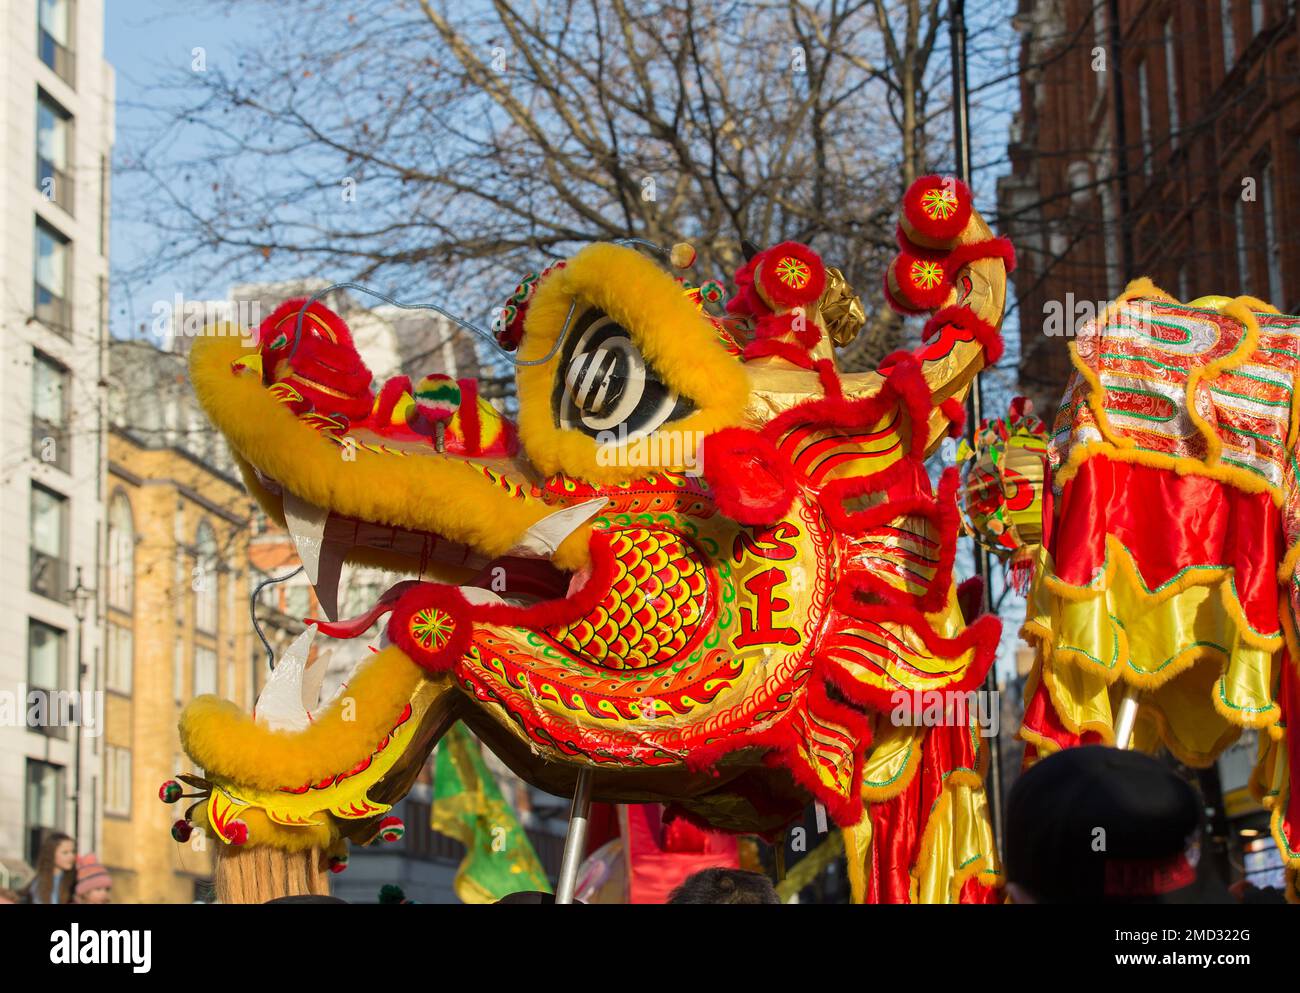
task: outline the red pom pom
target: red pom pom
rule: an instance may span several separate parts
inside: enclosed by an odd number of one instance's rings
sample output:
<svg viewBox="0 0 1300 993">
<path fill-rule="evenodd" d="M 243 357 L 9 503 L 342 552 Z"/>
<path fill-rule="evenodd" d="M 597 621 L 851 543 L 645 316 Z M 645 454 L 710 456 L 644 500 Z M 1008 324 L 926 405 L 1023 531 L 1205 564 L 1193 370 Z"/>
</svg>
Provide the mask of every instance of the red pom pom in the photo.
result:
<svg viewBox="0 0 1300 993">
<path fill-rule="evenodd" d="M 940 407 L 941 412 L 949 419 L 950 423 L 948 433 L 949 437 L 957 438 L 961 436 L 965 425 L 966 411 L 963 405 L 954 397 L 950 397 L 941 402 Z"/>
<path fill-rule="evenodd" d="M 175 780 L 169 779 L 162 784 L 159 790 L 159 799 L 166 804 L 171 804 L 180 799 L 183 794 L 183 789 L 180 783 Z"/>
<path fill-rule="evenodd" d="M 343 872 L 348 867 L 349 861 L 347 854 L 340 856 L 334 856 L 329 859 L 328 866 L 331 873 L 337 874 Z"/>
<path fill-rule="evenodd" d="M 184 843 L 188 841 L 192 835 L 193 827 L 189 821 L 181 819 L 174 822 L 171 828 L 171 834 L 174 840 L 179 843 Z"/>
<path fill-rule="evenodd" d="M 970 220 L 972 209 L 972 197 L 968 187 L 956 178 L 931 175 L 916 180 L 904 194 L 901 225 L 908 238 L 919 246 L 938 249 L 951 248 Z"/>
<path fill-rule="evenodd" d="M 944 258 L 938 253 L 918 249 L 914 251 L 902 251 L 892 262 L 888 271 L 888 288 L 892 297 L 900 301 L 913 312 L 922 312 L 936 309 L 942 305 L 952 289 L 945 267 Z"/>
<path fill-rule="evenodd" d="M 755 259 L 756 288 L 765 303 L 774 310 L 808 306 L 818 301 L 825 289 L 825 268 L 819 256 L 807 246 L 797 242 L 784 242 L 766 250 Z"/>
<path fill-rule="evenodd" d="M 241 820 L 233 820 L 227 824 L 227 833 L 230 843 L 237 846 L 242 846 L 248 841 L 248 827 L 246 823 Z"/>
<path fill-rule="evenodd" d="M 399 817 L 389 816 L 381 820 L 379 827 L 379 836 L 386 842 L 395 842 L 403 838 L 405 829 L 404 823 Z"/>
<path fill-rule="evenodd" d="M 754 431 L 744 428 L 727 428 L 708 436 L 703 443 L 703 470 L 718 507 L 724 514 L 742 524 L 762 524 L 774 522 L 787 514 L 795 494 L 796 485 L 792 470 L 771 441 Z"/>
<path fill-rule="evenodd" d="M 469 604 L 455 588 L 432 583 L 421 583 L 401 597 L 393 609 L 388 626 L 389 640 L 403 651 L 417 664 L 432 673 L 451 670 L 469 648 L 473 622 L 469 615 Z"/>
</svg>

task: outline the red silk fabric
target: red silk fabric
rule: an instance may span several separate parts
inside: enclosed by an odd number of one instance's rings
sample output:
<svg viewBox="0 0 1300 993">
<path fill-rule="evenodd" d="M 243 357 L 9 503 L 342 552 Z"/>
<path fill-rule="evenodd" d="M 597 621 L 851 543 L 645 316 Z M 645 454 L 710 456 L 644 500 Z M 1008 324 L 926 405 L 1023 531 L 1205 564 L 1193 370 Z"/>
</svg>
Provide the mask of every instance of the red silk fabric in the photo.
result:
<svg viewBox="0 0 1300 993">
<path fill-rule="evenodd" d="M 704 830 L 679 818 L 663 822 L 663 806 L 656 804 L 631 804 L 622 808 L 622 819 L 625 857 L 629 876 L 628 899 L 633 904 L 663 904 L 678 885 L 695 872 L 714 867 L 740 868 L 738 838 L 720 831 Z"/>
<path fill-rule="evenodd" d="M 1278 511 L 1267 493 L 1248 493 L 1204 476 L 1176 474 L 1167 470 L 1094 456 L 1080 466 L 1076 475 L 1065 484 L 1049 547 L 1059 579 L 1074 586 L 1088 586 L 1106 565 L 1106 536 L 1113 536 L 1129 550 L 1147 587 L 1155 591 L 1190 566 L 1229 566 L 1235 570 L 1236 593 L 1251 626 L 1263 635 L 1278 632 L 1278 589 L 1276 574 L 1281 555 L 1282 528 Z"/>
</svg>

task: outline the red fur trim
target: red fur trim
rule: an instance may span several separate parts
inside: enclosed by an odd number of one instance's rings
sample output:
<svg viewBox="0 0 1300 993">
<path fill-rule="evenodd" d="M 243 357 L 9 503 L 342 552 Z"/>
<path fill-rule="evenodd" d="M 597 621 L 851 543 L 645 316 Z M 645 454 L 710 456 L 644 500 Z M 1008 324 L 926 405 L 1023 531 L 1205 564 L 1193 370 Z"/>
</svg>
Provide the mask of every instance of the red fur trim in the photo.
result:
<svg viewBox="0 0 1300 993">
<path fill-rule="evenodd" d="M 1009 239 L 1003 236 L 989 239 L 980 242 L 958 245 L 946 255 L 945 265 L 950 278 L 962 267 L 974 261 L 990 258 L 1001 258 L 1009 274 L 1015 269 L 1015 250 Z"/>
<path fill-rule="evenodd" d="M 922 341 L 927 342 L 942 330 L 945 325 L 951 325 L 969 334 L 972 340 L 979 341 L 984 349 L 986 365 L 993 365 L 1002 357 L 1005 343 L 997 329 L 974 313 L 968 306 L 956 305 L 944 308 L 933 315 L 927 322 L 922 331 Z"/>
<path fill-rule="evenodd" d="M 949 437 L 958 438 L 963 432 L 966 419 L 966 409 L 955 397 L 949 397 L 940 403 L 939 408 L 943 414 L 950 422 L 948 433 Z"/>
<path fill-rule="evenodd" d="M 846 511 L 843 506 L 844 499 L 881 489 L 876 476 L 834 481 L 823 489 L 821 504 L 831 522 L 850 533 L 859 534 L 868 529 L 882 526 L 901 516 L 922 516 L 932 521 L 936 527 L 939 556 L 934 575 L 922 597 L 914 597 L 867 571 L 855 571 L 841 576 L 841 588 L 869 593 L 895 604 L 912 599 L 921 610 L 934 611 L 944 608 L 952 578 L 960 516 L 955 501 L 959 476 L 956 468 L 947 468 L 942 475 L 936 497 L 916 496 L 903 497 L 860 511 Z"/>
<path fill-rule="evenodd" d="M 788 462 L 771 440 L 758 432 L 747 428 L 734 427 L 721 430 L 706 437 L 703 444 L 703 470 L 719 510 L 741 524 L 764 524 L 780 519 L 789 509 L 798 487 Z"/>
<path fill-rule="evenodd" d="M 465 453 L 471 455 L 479 454 L 482 450 L 481 441 L 481 425 L 478 406 L 478 388 L 476 379 L 466 378 L 457 381 L 461 391 L 461 400 L 458 410 L 460 421 L 460 431 L 465 447 Z"/>
<path fill-rule="evenodd" d="M 781 341 L 773 338 L 759 340 L 754 340 L 745 346 L 744 357 L 746 361 L 766 356 L 777 356 L 801 368 L 810 369 L 814 366 L 806 350 L 795 344 Z"/>
<path fill-rule="evenodd" d="M 864 769 L 864 756 L 871 738 L 869 721 L 862 713 L 830 698 L 821 680 L 813 679 L 808 682 L 808 709 L 811 714 L 824 713 L 832 720 L 842 724 L 857 736 L 858 747 L 852 755 L 851 781 L 848 794 L 844 795 L 823 783 L 798 750 L 804 743 L 792 726 L 786 745 L 763 757 L 764 765 L 785 768 L 795 781 L 825 806 L 830 817 L 838 826 L 845 827 L 858 823 L 862 815 L 861 782 Z"/>
<path fill-rule="evenodd" d="M 959 584 L 957 588 L 957 600 L 967 625 L 983 613 L 984 580 L 979 575 L 970 577 Z"/>
<path fill-rule="evenodd" d="M 480 604 L 470 606 L 474 620 L 506 626 L 520 626 L 535 630 L 548 629 L 573 624 L 595 611 L 614 583 L 617 565 L 608 537 L 600 532 L 593 532 L 590 546 L 592 567 L 591 575 L 583 587 L 566 598 L 520 607 L 504 604 Z"/>
<path fill-rule="evenodd" d="M 842 398 L 843 394 L 841 380 L 833 360 L 829 359 L 821 359 L 814 362 L 814 367 L 819 376 L 824 393 L 829 398 Z"/>
<path fill-rule="evenodd" d="M 758 253 L 736 272 L 732 280 L 736 288 L 736 294 L 726 303 L 726 311 L 731 314 L 747 317 L 758 317 L 771 312 L 759 296 L 754 287 L 754 271 L 763 253 Z"/>
<path fill-rule="evenodd" d="M 852 616 L 860 620 L 902 626 L 916 633 L 930 653 L 940 659 L 955 660 L 967 651 L 975 651 L 971 661 L 959 681 L 942 687 L 945 691 L 960 692 L 976 689 L 982 684 L 996 655 L 1001 632 L 1001 621 L 992 614 L 983 615 L 952 638 L 946 638 L 936 632 L 923 613 L 900 604 L 871 605 L 859 603 L 853 606 Z M 893 691 L 865 685 L 847 676 L 829 656 L 819 657 L 822 667 L 819 671 L 837 687 L 845 696 L 856 704 L 889 710 L 892 706 L 891 698 L 894 692 L 908 692 L 901 689 Z M 841 591 L 837 591 L 836 604 L 842 607 Z"/>
<path fill-rule="evenodd" d="M 388 638 L 417 664 L 428 671 L 440 672 L 452 670 L 470 647 L 473 628 L 470 605 L 457 588 L 433 583 L 421 583 L 403 595 L 393 608 L 387 627 Z M 448 623 L 444 643 L 435 647 L 426 646 L 412 631 L 415 615 L 424 610 L 438 611 Z"/>
</svg>

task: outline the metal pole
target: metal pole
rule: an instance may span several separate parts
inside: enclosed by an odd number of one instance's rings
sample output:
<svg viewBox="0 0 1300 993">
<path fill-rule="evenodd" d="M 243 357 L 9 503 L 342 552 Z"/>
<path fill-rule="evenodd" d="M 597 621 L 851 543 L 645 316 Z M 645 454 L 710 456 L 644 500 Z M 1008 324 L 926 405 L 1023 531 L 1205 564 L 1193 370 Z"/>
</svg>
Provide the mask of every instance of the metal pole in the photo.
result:
<svg viewBox="0 0 1300 993">
<path fill-rule="evenodd" d="M 968 186 L 971 182 L 971 165 L 966 45 L 965 0 L 950 0 L 950 33 L 953 80 L 954 144 L 958 178 Z M 990 739 L 990 758 L 989 771 L 990 819 L 995 843 L 1000 851 L 1002 811 L 1001 751 L 1000 733 Z M 991 612 L 993 608 L 991 582 L 992 572 L 987 551 L 977 540 L 974 544 L 976 574 L 983 582 L 982 612 Z M 972 382 L 968 404 L 968 436 L 972 443 L 982 418 L 982 379 L 977 375 Z M 990 700 L 997 700 L 996 661 L 989 669 L 983 688 Z"/>
<path fill-rule="evenodd" d="M 1137 688 L 1126 683 L 1123 695 L 1118 708 L 1115 724 L 1115 748 L 1123 750 L 1130 749 L 1138 708 L 1138 698 L 1139 694 Z"/>
<path fill-rule="evenodd" d="M 578 869 L 584 855 L 591 803 L 592 771 L 584 766 L 578 772 L 571 807 L 569 823 L 555 897 L 555 904 L 573 904 Z"/>
</svg>

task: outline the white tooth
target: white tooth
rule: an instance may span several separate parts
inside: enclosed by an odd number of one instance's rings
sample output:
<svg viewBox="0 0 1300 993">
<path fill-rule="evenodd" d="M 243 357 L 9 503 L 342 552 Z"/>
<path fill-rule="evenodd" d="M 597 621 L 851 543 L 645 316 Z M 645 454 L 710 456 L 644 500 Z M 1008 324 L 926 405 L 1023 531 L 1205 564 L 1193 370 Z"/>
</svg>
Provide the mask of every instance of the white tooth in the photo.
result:
<svg viewBox="0 0 1300 993">
<path fill-rule="evenodd" d="M 341 570 L 347 550 L 343 545 L 326 541 L 321 548 L 318 559 L 317 574 L 312 580 L 316 597 L 322 611 L 331 622 L 338 619 L 338 592 L 341 575 Z"/>
<path fill-rule="evenodd" d="M 310 720 L 304 700 L 304 677 L 311 646 L 317 631 L 316 625 L 309 625 L 290 645 L 278 661 L 257 700 L 254 710 L 255 720 L 273 730 L 300 731 L 307 727 Z M 319 690 L 319 678 L 315 678 L 315 685 Z"/>
<path fill-rule="evenodd" d="M 324 532 L 330 511 L 310 503 L 287 491 L 283 495 L 283 510 L 286 523 L 309 581 L 314 586 L 317 582 Z"/>
<path fill-rule="evenodd" d="M 491 590 L 480 587 L 472 587 L 462 586 L 457 588 L 468 603 L 475 605 L 504 605 L 505 601 L 500 595 Z"/>
<path fill-rule="evenodd" d="M 518 542 L 507 554 L 539 558 L 550 558 L 566 538 L 602 510 L 608 504 L 605 498 L 594 498 L 578 504 L 555 511 L 529 528 Z"/>
</svg>

